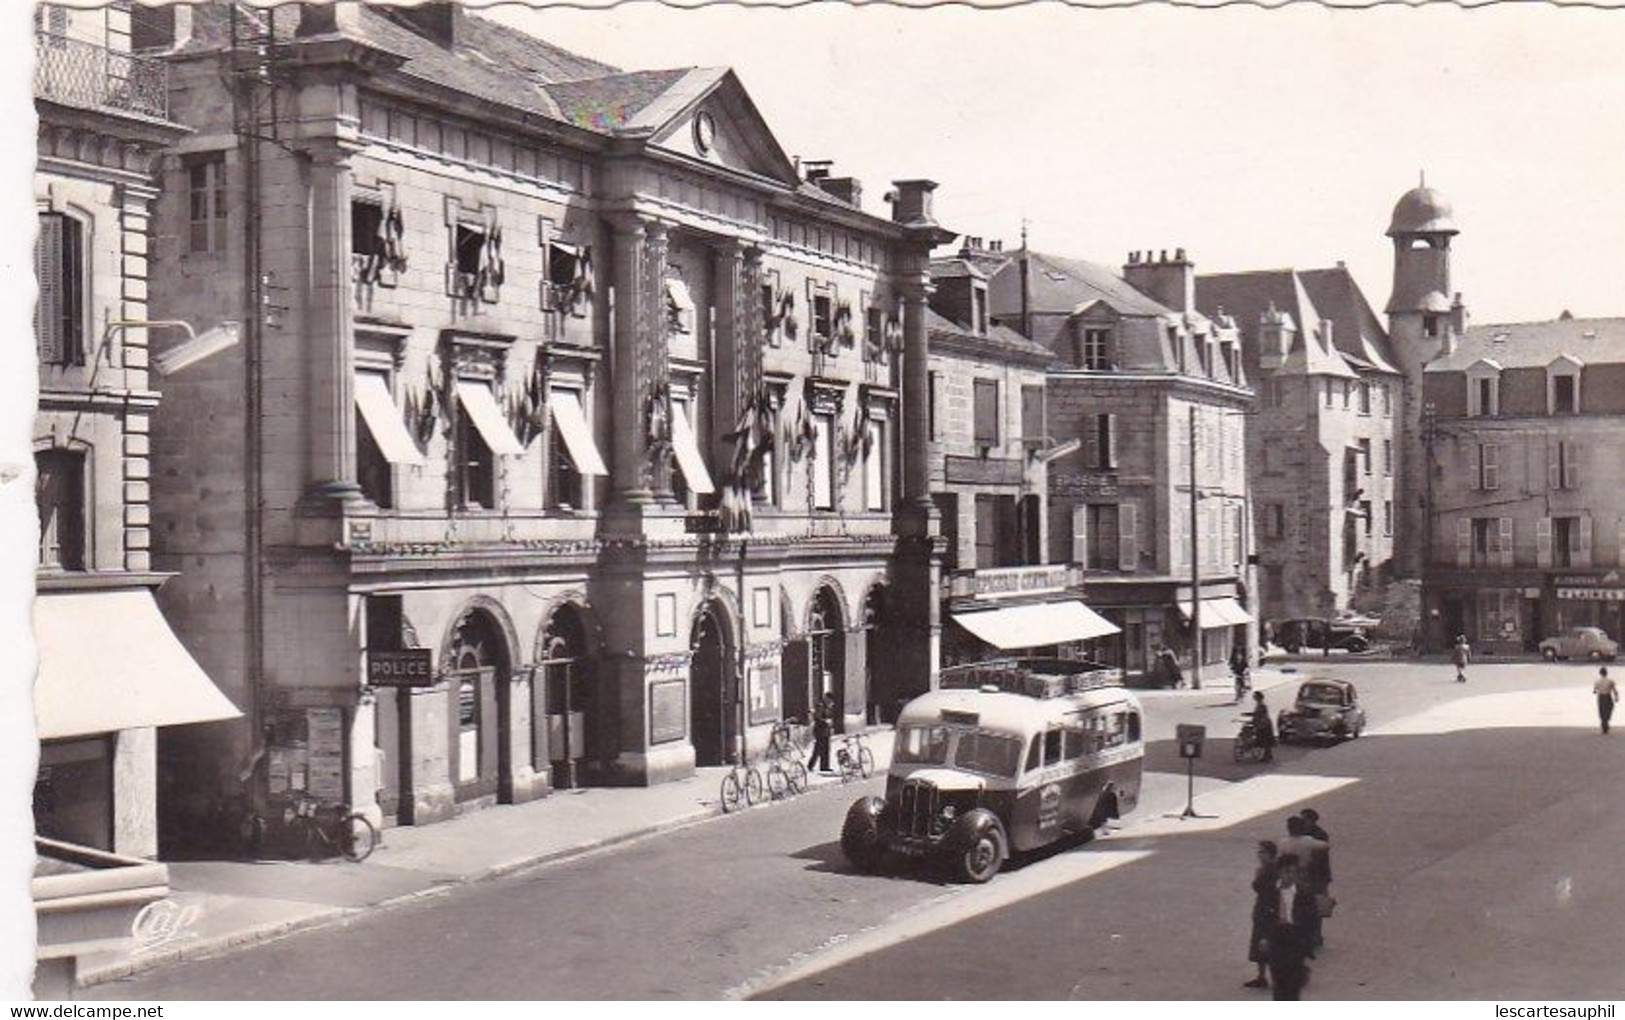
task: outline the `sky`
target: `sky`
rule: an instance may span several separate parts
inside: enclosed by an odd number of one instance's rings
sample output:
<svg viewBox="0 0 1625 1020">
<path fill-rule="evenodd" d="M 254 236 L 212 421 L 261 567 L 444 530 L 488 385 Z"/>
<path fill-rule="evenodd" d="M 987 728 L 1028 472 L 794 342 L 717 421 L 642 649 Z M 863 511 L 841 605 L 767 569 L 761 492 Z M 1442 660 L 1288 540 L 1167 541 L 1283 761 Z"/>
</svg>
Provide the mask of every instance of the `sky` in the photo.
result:
<svg viewBox="0 0 1625 1020">
<path fill-rule="evenodd" d="M 1002 10 L 821 4 L 791 10 L 719 5 L 691 11 L 638 1 L 609 10 L 493 6 L 487 14 L 591 57 L 630 69 L 733 66 L 788 154 L 835 161 L 835 172 L 861 178 L 869 211 L 885 215 L 881 197 L 894 179 L 923 176 L 938 181 L 936 216 L 950 230 L 1016 244 L 1025 219 L 1034 249 L 1120 266 L 1130 250 L 1186 248 L 1200 272 L 1323 267 L 1345 260 L 1379 311 L 1391 287 L 1392 248 L 1384 234 L 1394 203 L 1422 174 L 1454 203 L 1458 225 L 1453 280 L 1479 323 L 1625 314 L 1620 229 L 1625 220 L 1625 13 L 1538 6 L 1352 10 L 1297 5 L 1283 9 L 1078 9 L 1047 3 Z"/>
</svg>

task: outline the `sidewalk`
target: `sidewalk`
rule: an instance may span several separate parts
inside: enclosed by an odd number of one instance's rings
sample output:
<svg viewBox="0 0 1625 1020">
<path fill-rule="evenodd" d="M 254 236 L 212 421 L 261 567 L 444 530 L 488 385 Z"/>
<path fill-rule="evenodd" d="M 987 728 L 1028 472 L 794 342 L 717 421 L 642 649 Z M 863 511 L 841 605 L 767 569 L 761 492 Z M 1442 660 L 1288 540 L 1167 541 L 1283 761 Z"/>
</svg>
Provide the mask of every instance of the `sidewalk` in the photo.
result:
<svg viewBox="0 0 1625 1020">
<path fill-rule="evenodd" d="M 379 848 L 365 861 L 181 861 L 168 863 L 172 899 L 182 910 L 197 908 L 188 930 L 174 941 L 148 950 L 105 954 L 82 961 L 80 986 L 104 983 L 166 963 L 204 956 L 300 930 L 332 924 L 376 908 L 403 903 L 540 864 L 564 860 L 645 836 L 723 817 L 718 792 L 727 767 L 709 767 L 684 780 L 650 787 L 566 789 L 524 805 L 492 807 L 427 827 L 402 826 L 385 830 Z M 890 760 L 893 735 L 888 729 L 869 733 L 869 743 L 879 764 Z M 808 794 L 842 784 L 839 777 L 814 775 Z M 771 802 L 747 811 L 773 810 Z"/>
</svg>

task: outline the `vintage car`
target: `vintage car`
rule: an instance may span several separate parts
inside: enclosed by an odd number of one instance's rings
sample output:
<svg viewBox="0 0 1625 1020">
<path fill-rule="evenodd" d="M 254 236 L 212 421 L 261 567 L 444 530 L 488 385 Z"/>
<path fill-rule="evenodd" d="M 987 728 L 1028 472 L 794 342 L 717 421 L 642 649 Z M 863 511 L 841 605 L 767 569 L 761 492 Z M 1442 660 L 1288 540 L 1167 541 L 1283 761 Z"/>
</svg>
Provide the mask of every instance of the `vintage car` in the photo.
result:
<svg viewBox="0 0 1625 1020">
<path fill-rule="evenodd" d="M 1339 649 L 1354 653 L 1361 653 L 1369 650 L 1371 646 L 1369 631 L 1363 621 L 1308 618 L 1282 621 L 1274 626 L 1274 642 L 1290 654 L 1296 654 L 1305 649 Z"/>
<path fill-rule="evenodd" d="M 1571 627 L 1560 634 L 1541 641 L 1539 646 L 1541 654 L 1548 662 L 1560 659 L 1585 658 L 1595 661 L 1616 659 L 1619 646 L 1600 628 L 1588 626 Z"/>
<path fill-rule="evenodd" d="M 962 881 L 981 883 L 992 879 L 1013 851 L 1027 851 L 1068 838 L 1086 838 L 1107 821 L 1137 806 L 1144 752 L 1140 703 L 1121 683 L 1121 671 L 1083 662 L 1023 658 L 943 671 L 942 688 L 908 702 L 899 717 L 885 798 L 865 797 L 851 805 L 841 832 L 842 853 L 859 870 L 875 870 L 888 855 L 948 862 Z"/>
<path fill-rule="evenodd" d="M 1336 679 L 1316 679 L 1305 682 L 1299 687 L 1294 704 L 1278 713 L 1277 738 L 1282 742 L 1355 739 L 1362 733 L 1366 724 L 1365 713 L 1359 704 L 1354 684 Z"/>
</svg>

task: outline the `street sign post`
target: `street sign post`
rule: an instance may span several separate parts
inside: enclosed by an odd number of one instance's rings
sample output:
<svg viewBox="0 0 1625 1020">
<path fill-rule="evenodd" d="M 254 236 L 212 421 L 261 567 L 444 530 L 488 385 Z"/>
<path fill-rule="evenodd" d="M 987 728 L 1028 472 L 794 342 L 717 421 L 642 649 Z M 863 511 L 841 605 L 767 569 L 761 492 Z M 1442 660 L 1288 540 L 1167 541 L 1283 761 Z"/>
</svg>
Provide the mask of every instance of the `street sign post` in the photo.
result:
<svg viewBox="0 0 1625 1020">
<path fill-rule="evenodd" d="M 1217 816 L 1198 814 L 1194 808 L 1194 761 L 1201 758 L 1205 739 L 1205 726 L 1192 724 L 1176 724 L 1176 740 L 1180 757 L 1186 761 L 1187 769 L 1187 804 L 1183 812 L 1178 816 L 1181 820 L 1195 818 L 1213 818 Z"/>
</svg>

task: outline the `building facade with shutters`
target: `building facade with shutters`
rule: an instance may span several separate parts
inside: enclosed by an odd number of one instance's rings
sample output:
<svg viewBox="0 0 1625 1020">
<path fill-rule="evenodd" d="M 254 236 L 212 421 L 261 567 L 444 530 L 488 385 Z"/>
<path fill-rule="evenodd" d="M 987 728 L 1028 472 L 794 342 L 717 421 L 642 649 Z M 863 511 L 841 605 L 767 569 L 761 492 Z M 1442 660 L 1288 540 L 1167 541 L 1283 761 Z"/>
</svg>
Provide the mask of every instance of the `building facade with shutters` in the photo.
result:
<svg viewBox="0 0 1625 1020">
<path fill-rule="evenodd" d="M 1458 633 L 1482 653 L 1517 654 L 1536 652 L 1540 640 L 1574 626 L 1599 626 L 1617 641 L 1625 639 L 1625 495 L 1618 484 L 1618 468 L 1625 463 L 1625 320 L 1563 318 L 1547 322 L 1472 326 L 1426 367 L 1423 430 L 1431 521 L 1423 594 L 1427 641 L 1432 649 L 1446 648 Z"/>
<path fill-rule="evenodd" d="M 1260 271 L 1199 276 L 1196 289 L 1198 306 L 1208 315 L 1225 315 L 1236 321 L 1244 365 L 1259 394 L 1247 434 L 1247 466 L 1258 545 L 1258 608 L 1261 620 L 1332 616 L 1355 608 L 1363 597 L 1372 606 L 1380 605 L 1380 591 L 1393 575 L 1396 532 L 1395 482 L 1401 450 L 1395 428 L 1404 379 L 1393 363 L 1387 332 L 1344 265 L 1329 269 Z"/>
<path fill-rule="evenodd" d="M 1075 563 L 1082 572 L 1077 591 L 1087 605 L 1121 630 L 1094 643 L 1093 654 L 1135 678 L 1155 674 L 1157 651 L 1167 647 L 1190 669 L 1197 656 L 1210 671 L 1225 662 L 1235 642 L 1256 645 L 1257 624 L 1252 610 L 1245 438 L 1253 399 L 1234 322 L 1200 313 L 1195 302 L 1195 266 L 1183 253 L 1133 253 L 1120 273 L 1089 262 L 1028 251 L 983 251 L 965 252 L 970 262 L 988 267 L 991 315 L 1049 349 L 1053 361 L 1045 384 L 1047 440 L 1065 446 L 1047 465 L 1048 561 Z"/>
<path fill-rule="evenodd" d="M 826 690 L 852 726 L 872 713 L 877 641 L 894 651 L 885 682 L 896 696 L 929 686 L 935 655 L 931 599 L 893 597 L 900 580 L 934 591 L 924 469 L 903 464 L 904 434 L 924 431 L 927 254 L 945 236 L 931 217 L 931 181 L 897 182 L 888 218 L 863 212 L 858 182 L 787 158 L 736 77 L 724 68 L 624 73 L 442 2 L 401 8 L 342 3 L 251 11 L 219 5 L 158 9 L 150 41 L 168 53 L 175 115 L 195 130 L 165 166 L 163 270 L 152 292 L 174 314 L 244 317 L 243 345 L 174 375 L 155 431 L 157 556 L 185 569 L 167 604 L 252 719 L 165 750 L 211 794 L 250 768 L 256 796 L 342 798 L 391 822 L 425 824 L 486 803 L 525 801 L 562 785 L 658 783 L 764 745 L 776 719 L 803 716 Z"/>
<path fill-rule="evenodd" d="M 34 197 L 37 214 L 35 326 L 39 397 L 33 436 L 36 495 L 40 526 L 35 629 L 40 666 L 34 689 L 41 759 L 32 799 L 38 835 L 141 858 L 157 854 L 158 728 L 233 716 L 236 711 L 197 666 L 158 610 L 153 594 L 169 578 L 152 565 L 151 426 L 160 404 L 149 354 L 182 338 L 180 327 L 150 322 L 148 291 L 156 156 L 186 133 L 168 116 L 162 64 L 131 56 L 129 4 L 90 10 L 43 4 L 36 9 L 34 93 L 38 124 Z"/>
</svg>

